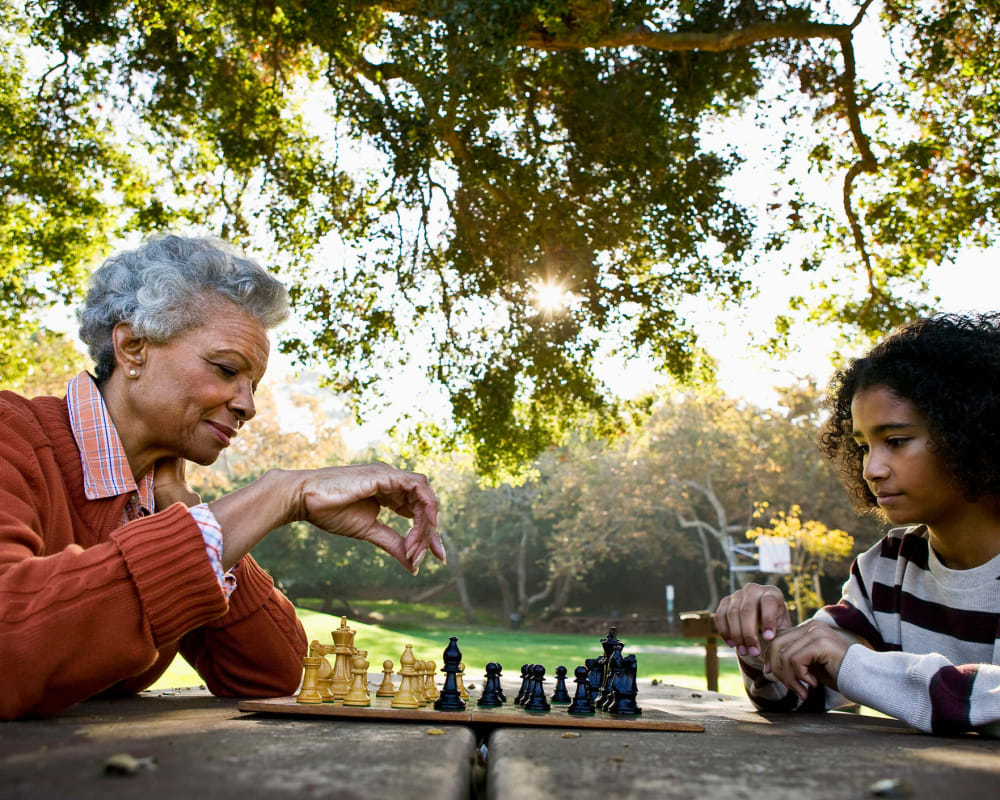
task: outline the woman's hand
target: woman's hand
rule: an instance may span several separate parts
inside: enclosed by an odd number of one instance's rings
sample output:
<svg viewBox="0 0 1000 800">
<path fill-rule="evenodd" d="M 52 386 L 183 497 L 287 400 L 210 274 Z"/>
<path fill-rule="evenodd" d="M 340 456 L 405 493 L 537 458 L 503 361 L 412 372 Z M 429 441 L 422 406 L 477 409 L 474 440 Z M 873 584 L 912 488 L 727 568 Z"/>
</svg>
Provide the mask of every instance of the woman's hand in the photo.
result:
<svg viewBox="0 0 1000 800">
<path fill-rule="evenodd" d="M 714 617 L 717 630 L 730 647 L 735 647 L 740 655 L 759 656 L 764 649 L 764 642 L 771 642 L 780 632 L 793 627 L 782 592 L 776 586 L 750 584 L 722 599 Z"/>
<path fill-rule="evenodd" d="M 769 646 L 765 655 L 764 671 L 769 672 L 790 690 L 805 701 L 808 691 L 802 683 L 814 688 L 822 683 L 836 690 L 840 668 L 848 648 L 852 643 L 827 624 L 816 621 L 810 621 L 779 633 Z"/>
<path fill-rule="evenodd" d="M 180 502 L 189 507 L 199 504 L 201 500 L 200 496 L 189 487 L 186 480 L 186 461 L 182 458 L 162 458 L 154 464 L 154 497 L 157 511 L 165 509 L 174 503 Z"/>
<path fill-rule="evenodd" d="M 381 462 L 367 465 L 328 468 L 299 473 L 302 480 L 299 517 L 331 533 L 370 542 L 394 557 L 409 571 L 415 575 L 428 549 L 444 563 L 446 558 L 438 527 L 438 502 L 425 476 L 396 469 Z M 394 530 L 377 520 L 382 507 L 414 521 L 405 540 Z"/>
<path fill-rule="evenodd" d="M 428 549 L 443 562 L 447 559 L 438 528 L 438 502 L 424 475 L 399 470 L 382 463 L 295 471 L 272 470 L 256 481 L 212 502 L 210 508 L 223 532 L 223 568 L 229 569 L 271 531 L 287 523 L 298 520 L 307 521 L 330 533 L 370 542 L 394 557 L 409 571 L 415 574 Z M 382 507 L 414 521 L 405 538 L 377 519 Z"/>
</svg>

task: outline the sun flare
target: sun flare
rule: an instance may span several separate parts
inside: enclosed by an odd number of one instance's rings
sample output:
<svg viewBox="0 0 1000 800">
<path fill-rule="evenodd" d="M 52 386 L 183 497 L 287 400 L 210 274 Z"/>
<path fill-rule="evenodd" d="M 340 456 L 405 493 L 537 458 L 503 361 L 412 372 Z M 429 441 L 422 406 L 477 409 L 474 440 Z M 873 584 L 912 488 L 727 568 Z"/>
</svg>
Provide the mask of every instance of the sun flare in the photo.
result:
<svg viewBox="0 0 1000 800">
<path fill-rule="evenodd" d="M 534 284 L 533 303 L 540 311 L 551 313 L 558 311 L 566 307 L 572 301 L 572 294 L 566 290 L 559 284 L 551 282 L 539 282 Z"/>
</svg>

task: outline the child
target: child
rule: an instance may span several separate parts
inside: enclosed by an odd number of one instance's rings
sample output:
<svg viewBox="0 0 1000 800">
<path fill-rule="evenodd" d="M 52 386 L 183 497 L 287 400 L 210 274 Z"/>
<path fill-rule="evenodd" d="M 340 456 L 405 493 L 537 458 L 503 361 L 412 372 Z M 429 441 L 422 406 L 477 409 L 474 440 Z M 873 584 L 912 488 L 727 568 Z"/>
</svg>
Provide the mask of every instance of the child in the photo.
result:
<svg viewBox="0 0 1000 800">
<path fill-rule="evenodd" d="M 722 600 L 714 618 L 720 635 L 737 650 L 749 697 L 762 710 L 822 710 L 852 701 L 877 709 L 926 732 L 945 734 L 972 731 L 1000 737 L 1000 312 L 974 316 L 938 315 L 903 327 L 835 376 L 828 399 L 831 414 L 820 443 L 824 454 L 839 465 L 844 482 L 860 509 L 874 509 L 896 527 L 853 563 L 839 603 L 820 610 L 811 620 L 793 627 L 780 589 L 750 584 Z"/>
</svg>

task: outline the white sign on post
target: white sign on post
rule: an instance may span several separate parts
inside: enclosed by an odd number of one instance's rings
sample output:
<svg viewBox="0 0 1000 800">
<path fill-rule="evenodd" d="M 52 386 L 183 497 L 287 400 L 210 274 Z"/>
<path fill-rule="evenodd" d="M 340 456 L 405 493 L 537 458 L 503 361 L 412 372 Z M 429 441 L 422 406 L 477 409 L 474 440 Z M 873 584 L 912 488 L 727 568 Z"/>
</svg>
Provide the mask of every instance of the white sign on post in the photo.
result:
<svg viewBox="0 0 1000 800">
<path fill-rule="evenodd" d="M 756 540 L 758 551 L 759 571 L 766 573 L 777 573 L 786 574 L 791 571 L 790 554 L 790 547 L 788 538 L 772 536 L 759 536 Z"/>
</svg>

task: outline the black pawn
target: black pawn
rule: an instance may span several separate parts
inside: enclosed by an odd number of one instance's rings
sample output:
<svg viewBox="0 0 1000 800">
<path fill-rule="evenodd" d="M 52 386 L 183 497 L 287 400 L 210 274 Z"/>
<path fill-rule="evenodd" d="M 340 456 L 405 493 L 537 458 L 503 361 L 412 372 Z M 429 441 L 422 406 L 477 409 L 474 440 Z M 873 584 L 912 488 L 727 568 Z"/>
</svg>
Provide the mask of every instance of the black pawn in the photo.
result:
<svg viewBox="0 0 1000 800">
<path fill-rule="evenodd" d="M 433 704 L 434 710 L 445 711 L 463 711 L 466 707 L 466 703 L 462 698 L 457 686 L 457 675 L 462 656 L 457 644 L 457 637 L 452 636 L 443 654 L 444 667 L 441 671 L 446 673 L 446 680 L 438 698 Z"/>
<path fill-rule="evenodd" d="M 583 666 L 578 666 L 575 670 L 575 679 L 577 687 L 574 698 L 567 710 L 568 714 L 590 715 L 596 713 L 591 690 L 589 684 L 587 667 Z"/>
<path fill-rule="evenodd" d="M 514 701 L 514 705 L 521 705 L 527 700 L 530 695 L 533 665 L 527 664 L 523 664 L 521 670 L 521 676 L 522 682 L 517 695 Z"/>
<path fill-rule="evenodd" d="M 497 690 L 499 685 L 499 665 L 494 662 L 486 663 L 486 676 L 484 680 L 483 690 L 476 704 L 481 707 L 498 707 L 503 705 L 503 700 L 500 698 Z"/>
<path fill-rule="evenodd" d="M 496 693 L 502 703 L 506 703 L 507 699 L 503 691 L 501 679 L 502 675 L 502 666 L 499 662 L 495 662 L 497 667 L 496 680 Z"/>
<path fill-rule="evenodd" d="M 556 671 L 556 683 L 554 691 L 550 699 L 553 704 L 558 704 L 562 705 L 569 704 L 571 700 L 565 683 L 567 671 L 566 666 L 557 666 Z"/>
<path fill-rule="evenodd" d="M 532 712 L 546 712 L 550 711 L 550 705 L 545 696 L 544 684 L 545 680 L 544 678 L 545 670 L 544 666 L 539 664 L 533 666 L 533 673 L 529 693 L 529 697 L 524 701 L 523 706 L 524 710 Z"/>
</svg>

